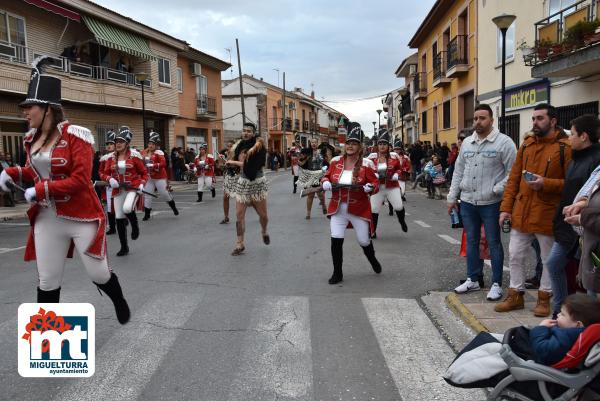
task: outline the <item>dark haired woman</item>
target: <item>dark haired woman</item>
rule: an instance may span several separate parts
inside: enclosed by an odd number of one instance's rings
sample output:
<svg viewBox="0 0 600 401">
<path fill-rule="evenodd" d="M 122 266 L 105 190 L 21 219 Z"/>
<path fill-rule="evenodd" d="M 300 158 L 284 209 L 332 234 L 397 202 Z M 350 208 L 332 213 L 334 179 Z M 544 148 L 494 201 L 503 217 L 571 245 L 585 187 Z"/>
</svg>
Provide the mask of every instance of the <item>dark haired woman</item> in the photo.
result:
<svg viewBox="0 0 600 401">
<path fill-rule="evenodd" d="M 357 123 L 351 123 L 346 143 L 344 149 L 344 155 L 335 157 L 331 160 L 330 165 L 322 180 L 322 186 L 325 191 L 333 191 L 327 213 L 330 217 L 331 241 L 331 250 L 333 262 L 333 275 L 329 280 L 329 284 L 336 284 L 343 280 L 342 266 L 343 262 L 343 245 L 346 229 L 350 224 L 355 229 L 358 242 L 375 272 L 379 274 L 381 270 L 381 266 L 375 256 L 374 248 L 370 237 L 371 225 L 371 206 L 369 200 L 369 194 L 377 193 L 379 183 L 371 160 L 362 157 L 362 131 Z"/>
<path fill-rule="evenodd" d="M 75 247 L 89 276 L 96 285 L 110 297 L 114 304 L 119 322 L 123 324 L 129 320 L 130 312 L 117 277 L 108 267 L 106 255 L 105 227 L 106 222 L 100 201 L 96 195 L 91 180 L 94 138 L 88 129 L 70 124 L 64 117 L 61 105 L 61 80 L 44 74 L 42 66 L 50 61 L 46 57 L 34 61 L 27 99 L 20 104 L 31 129 L 23 138 L 27 159 L 25 167 L 9 167 L 0 174 L 0 189 L 5 190 L 15 182 L 33 182 L 34 186 L 25 190 L 25 198 L 31 205 L 28 214 L 31 226 L 25 253 L 25 261 L 36 260 L 39 280 L 37 295 L 37 303 L 58 303 L 66 258 L 71 257 Z"/>
<path fill-rule="evenodd" d="M 163 151 L 159 149 L 160 143 L 160 135 L 156 132 L 149 133 L 148 146 L 144 151 L 144 161 L 149 173 L 149 180 L 145 186 L 145 190 L 150 193 L 154 193 L 155 189 L 167 199 L 167 203 L 170 207 L 176 217 L 179 213 L 172 195 L 168 189 L 166 165 L 166 159 Z M 144 216 L 143 220 L 147 221 L 151 216 L 153 196 L 144 196 Z"/>
</svg>

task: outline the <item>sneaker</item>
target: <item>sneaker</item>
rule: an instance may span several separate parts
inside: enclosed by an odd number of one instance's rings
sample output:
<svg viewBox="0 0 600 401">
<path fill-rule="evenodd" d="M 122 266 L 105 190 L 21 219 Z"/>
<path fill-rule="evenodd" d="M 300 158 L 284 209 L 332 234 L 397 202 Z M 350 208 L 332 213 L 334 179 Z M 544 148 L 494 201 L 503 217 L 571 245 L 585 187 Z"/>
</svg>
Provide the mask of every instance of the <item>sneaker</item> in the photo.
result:
<svg viewBox="0 0 600 401">
<path fill-rule="evenodd" d="M 454 289 L 454 290 L 457 294 L 461 294 L 466 293 L 472 291 L 480 290 L 480 287 L 478 282 L 472 282 L 470 278 L 467 278 L 464 283 L 463 283 Z"/>
<path fill-rule="evenodd" d="M 501 299 L 503 295 L 503 293 L 502 289 L 497 283 L 493 283 L 493 284 L 488 293 L 486 297 L 487 301 L 497 301 Z"/>
</svg>

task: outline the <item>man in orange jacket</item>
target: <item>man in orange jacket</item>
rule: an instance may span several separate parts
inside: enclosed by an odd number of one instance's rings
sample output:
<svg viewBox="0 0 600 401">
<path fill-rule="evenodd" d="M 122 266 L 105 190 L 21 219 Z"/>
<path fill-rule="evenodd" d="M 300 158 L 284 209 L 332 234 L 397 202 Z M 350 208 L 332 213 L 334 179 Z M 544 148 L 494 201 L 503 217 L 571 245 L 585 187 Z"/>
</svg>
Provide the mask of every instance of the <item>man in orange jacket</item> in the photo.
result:
<svg viewBox="0 0 600 401">
<path fill-rule="evenodd" d="M 544 265 L 538 295 L 538 302 L 533 312 L 535 316 L 544 317 L 550 314 L 551 283 L 546 262 L 554 240 L 552 219 L 560 202 L 567 167 L 571 159 L 571 146 L 562 128 L 557 126 L 557 113 L 555 108 L 546 103 L 535 106 L 532 119 L 534 135 L 525 139 L 519 150 L 508 181 L 500 208 L 500 225 L 506 220 L 511 222 L 512 228 L 509 247 L 510 285 L 507 298 L 495 307 L 496 312 L 504 312 L 524 308 L 523 296 L 525 287 L 524 269 L 532 240 L 537 237 L 541 250 L 541 255 Z"/>
</svg>

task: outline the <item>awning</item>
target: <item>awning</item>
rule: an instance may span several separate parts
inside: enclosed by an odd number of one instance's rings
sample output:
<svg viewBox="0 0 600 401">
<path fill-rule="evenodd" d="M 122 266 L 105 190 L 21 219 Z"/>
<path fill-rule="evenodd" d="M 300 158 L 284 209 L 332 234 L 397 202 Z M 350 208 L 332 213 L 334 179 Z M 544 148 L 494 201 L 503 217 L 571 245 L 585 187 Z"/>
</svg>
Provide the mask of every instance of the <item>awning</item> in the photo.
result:
<svg viewBox="0 0 600 401">
<path fill-rule="evenodd" d="M 49 2 L 45 0 L 23 0 L 30 4 L 48 11 L 58 15 L 60 15 L 80 23 L 80 15 L 76 12 L 67 9 L 57 5 Z"/>
<path fill-rule="evenodd" d="M 88 16 L 82 15 L 83 22 L 90 30 L 94 35 L 99 44 L 111 48 L 148 60 L 156 60 L 156 56 L 152 52 L 146 39 L 134 33 L 96 19 Z"/>
</svg>

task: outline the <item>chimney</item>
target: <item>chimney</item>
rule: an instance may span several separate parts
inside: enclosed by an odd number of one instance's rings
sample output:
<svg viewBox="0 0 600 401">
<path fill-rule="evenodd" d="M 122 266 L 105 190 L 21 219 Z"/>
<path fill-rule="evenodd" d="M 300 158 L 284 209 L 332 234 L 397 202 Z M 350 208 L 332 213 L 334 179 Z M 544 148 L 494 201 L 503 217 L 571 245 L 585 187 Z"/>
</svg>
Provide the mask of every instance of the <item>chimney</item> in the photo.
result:
<svg viewBox="0 0 600 401">
<path fill-rule="evenodd" d="M 260 81 L 263 81 L 263 78 L 261 76 Z"/>
<path fill-rule="evenodd" d="M 313 100 L 315 97 L 315 93 L 313 89 L 311 92 L 311 95 L 310 95 Z"/>
</svg>

